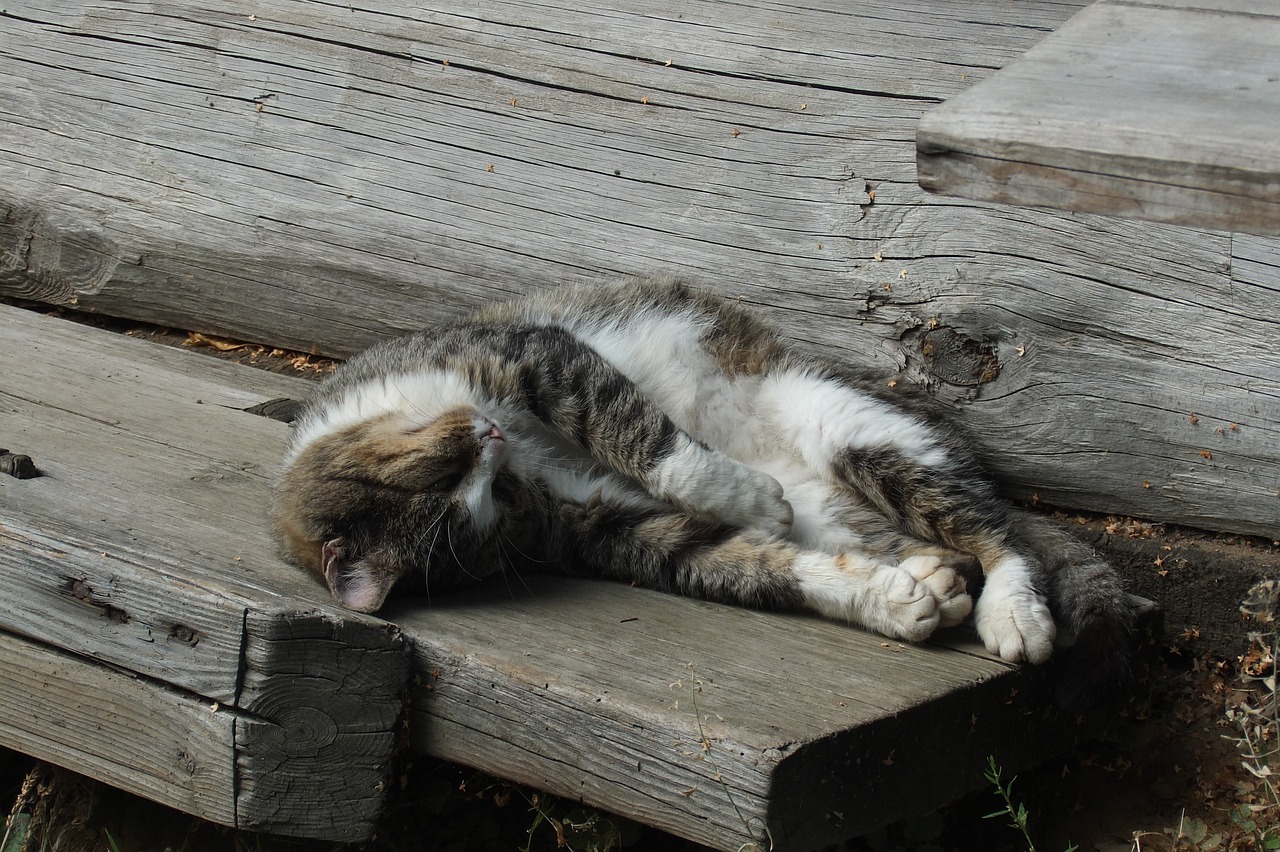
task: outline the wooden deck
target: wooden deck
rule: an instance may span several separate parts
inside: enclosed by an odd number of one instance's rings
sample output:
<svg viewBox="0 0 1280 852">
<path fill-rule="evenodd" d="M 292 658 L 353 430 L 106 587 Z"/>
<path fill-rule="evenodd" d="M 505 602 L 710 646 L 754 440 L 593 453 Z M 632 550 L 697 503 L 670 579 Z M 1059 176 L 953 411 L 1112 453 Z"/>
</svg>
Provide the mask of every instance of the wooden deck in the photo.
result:
<svg viewBox="0 0 1280 852">
<path fill-rule="evenodd" d="M 991 659 L 960 630 L 926 647 L 910 647 L 806 616 L 747 611 L 610 584 L 545 577 L 514 578 L 447 599 L 399 605 L 383 621 L 333 609 L 321 584 L 272 557 L 262 506 L 288 427 L 242 410 L 271 397 L 301 394 L 306 383 L 2 306 L 5 347 L 0 352 L 0 432 L 11 449 L 31 455 L 44 476 L 26 481 L 0 476 L 0 575 L 11 603 L 0 616 L 0 742 L 211 820 L 257 830 L 349 840 L 362 839 L 375 827 L 408 685 L 411 747 L 620 813 L 717 848 L 813 849 L 936 806 L 981 785 L 985 756 L 995 754 L 1012 770 L 1050 756 L 1080 732 L 1049 709 L 1039 676 Z"/>
<path fill-rule="evenodd" d="M 1269 0 L 1100 0 L 999 73 L 924 115 L 918 133 L 920 183 L 930 191 L 995 202 L 1041 206 L 1257 234 L 1280 235 L 1280 7 Z"/>
</svg>

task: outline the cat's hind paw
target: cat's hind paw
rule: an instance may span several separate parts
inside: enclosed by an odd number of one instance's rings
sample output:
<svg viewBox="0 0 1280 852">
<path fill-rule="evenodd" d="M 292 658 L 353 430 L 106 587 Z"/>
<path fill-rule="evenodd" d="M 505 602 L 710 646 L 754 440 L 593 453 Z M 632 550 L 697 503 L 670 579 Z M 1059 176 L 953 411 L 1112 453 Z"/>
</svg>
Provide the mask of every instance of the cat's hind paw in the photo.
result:
<svg viewBox="0 0 1280 852">
<path fill-rule="evenodd" d="M 929 588 L 939 603 L 939 627 L 951 627 L 959 625 L 973 610 L 973 601 L 967 590 L 963 577 L 947 564 L 947 560 L 931 556 L 916 556 L 905 560 L 898 566 Z"/>
<path fill-rule="evenodd" d="M 1023 573 L 1014 571 L 1002 576 L 1000 571 L 994 571 L 989 575 L 977 602 L 975 620 L 977 631 L 987 650 L 1010 662 L 1044 663 L 1052 655 L 1056 627 L 1046 601 L 1030 584 Z"/>
<path fill-rule="evenodd" d="M 909 558 L 899 565 L 884 564 L 851 554 L 835 555 L 812 553 L 798 557 L 793 567 L 808 607 L 826 617 L 851 622 L 891 638 L 914 642 L 926 640 L 938 627 L 954 625 L 967 616 L 972 607 L 972 599 L 965 591 L 964 581 L 937 556 L 920 556 Z"/>
<path fill-rule="evenodd" d="M 963 580 L 934 556 L 918 556 L 904 560 L 899 566 L 883 566 L 871 580 L 881 593 L 879 607 L 872 607 L 867 626 L 890 637 L 915 642 L 926 640 L 938 627 L 958 624 L 972 609 L 972 600 L 965 590 Z"/>
</svg>

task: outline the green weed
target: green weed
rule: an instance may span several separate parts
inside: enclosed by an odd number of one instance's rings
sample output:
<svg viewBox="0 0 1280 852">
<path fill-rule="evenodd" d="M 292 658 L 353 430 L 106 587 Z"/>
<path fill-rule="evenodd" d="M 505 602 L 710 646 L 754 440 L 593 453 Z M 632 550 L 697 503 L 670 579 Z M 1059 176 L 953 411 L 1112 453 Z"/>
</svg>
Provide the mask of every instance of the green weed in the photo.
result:
<svg viewBox="0 0 1280 852">
<path fill-rule="evenodd" d="M 634 843 L 638 838 L 640 827 L 631 821 L 590 808 L 566 804 L 555 796 L 544 793 L 517 791 L 530 806 L 534 814 L 533 822 L 527 830 L 526 843 L 519 852 L 532 852 L 535 835 L 545 826 L 554 832 L 556 848 L 577 852 L 616 852 Z"/>
<path fill-rule="evenodd" d="M 1010 827 L 1020 833 L 1026 845 L 1027 852 L 1037 852 L 1029 830 L 1029 815 L 1023 803 L 1015 803 L 1012 793 L 1016 776 L 1007 782 L 1002 782 L 1002 770 L 998 765 L 994 756 L 988 756 L 988 768 L 984 774 L 988 782 L 994 786 L 1004 805 L 1003 809 L 984 815 L 985 819 L 1008 818 Z M 1065 852 L 1076 852 L 1077 846 L 1072 843 Z"/>
</svg>

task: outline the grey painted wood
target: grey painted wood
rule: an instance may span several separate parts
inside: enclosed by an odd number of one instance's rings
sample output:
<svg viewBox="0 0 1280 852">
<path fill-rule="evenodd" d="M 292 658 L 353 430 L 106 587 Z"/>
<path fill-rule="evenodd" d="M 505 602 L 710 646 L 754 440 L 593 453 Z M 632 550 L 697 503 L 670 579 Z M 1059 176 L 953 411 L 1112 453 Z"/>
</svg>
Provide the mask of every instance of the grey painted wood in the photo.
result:
<svg viewBox="0 0 1280 852">
<path fill-rule="evenodd" d="M 959 408 L 1019 494 L 1058 504 L 1273 536 L 1280 530 L 1280 369 L 1274 347 L 1277 268 L 1238 256 L 1228 235 L 1109 219 L 998 208 L 924 195 L 916 183 L 914 129 L 922 113 L 1010 62 L 1079 8 L 1075 3 L 981 1 L 958 7 L 925 0 L 853 9 L 833 1 L 783 9 L 768 3 L 657 2 L 636 13 L 570 3 L 420 4 L 389 0 L 363 6 L 286 2 L 88 6 L 69 0 L 36 0 L 6 14 L 0 53 L 0 108 L 15 118 L 0 127 L 0 292 L 316 351 L 346 355 L 378 337 L 566 278 L 673 270 L 760 307 L 800 341 L 925 383 Z"/>
<path fill-rule="evenodd" d="M 1074 725 L 1051 711 L 1036 676 L 989 658 L 957 631 L 925 647 L 910 647 L 819 619 L 738 609 L 611 584 L 528 576 L 435 602 L 429 610 L 401 606 L 388 614 L 414 642 L 416 671 L 412 733 L 414 748 L 487 770 L 574 800 L 584 800 L 719 849 L 817 849 L 906 816 L 921 815 L 983 784 L 982 768 L 989 753 L 1014 765 L 1027 765 L 1065 747 Z"/>
<path fill-rule="evenodd" d="M 87 734 L 88 716 L 67 735 L 46 703 L 56 699 L 28 689 L 27 676 L 5 683 L 6 699 L 33 728 L 0 730 L 4 742 L 218 822 L 283 833 L 351 840 L 367 839 L 373 828 L 397 732 L 407 665 L 403 642 L 387 623 L 329 607 L 315 583 L 275 559 L 263 517 L 269 478 L 283 444 L 286 426 L 240 410 L 270 397 L 306 389 L 304 383 L 7 307 L 0 308 L 0 444 L 31 456 L 43 475 L 26 481 L 0 476 L 0 574 L 9 604 L 0 615 L 0 636 L 20 645 L 24 636 L 50 650 L 47 666 L 61 673 L 68 658 L 91 689 L 74 708 L 100 707 L 102 721 Z M 212 707 L 227 708 L 224 725 L 190 725 L 201 752 L 185 751 L 205 770 L 197 777 L 177 772 L 171 732 Z M 135 712 L 175 717 L 141 726 L 129 722 Z"/>
<path fill-rule="evenodd" d="M 1280 15 L 1271 1 L 1100 0 L 1001 72 L 922 117 L 918 134 L 920 183 L 931 191 L 988 201 L 1042 206 L 1258 234 L 1280 234 Z"/>
</svg>

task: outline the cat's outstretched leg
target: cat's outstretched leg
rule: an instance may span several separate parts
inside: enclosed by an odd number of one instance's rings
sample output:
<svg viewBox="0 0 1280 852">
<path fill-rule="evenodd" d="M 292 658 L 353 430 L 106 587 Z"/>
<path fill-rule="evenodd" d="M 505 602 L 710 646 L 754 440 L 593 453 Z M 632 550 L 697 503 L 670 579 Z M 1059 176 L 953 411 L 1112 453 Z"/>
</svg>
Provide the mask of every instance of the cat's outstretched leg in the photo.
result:
<svg viewBox="0 0 1280 852">
<path fill-rule="evenodd" d="M 1056 628 L 1046 597 L 1037 586 L 1030 559 L 998 547 L 994 551 L 995 566 L 986 572 L 986 581 L 975 608 L 975 626 L 987 650 L 1011 661 L 1045 662 L 1052 654 Z"/>
<path fill-rule="evenodd" d="M 981 562 L 987 580 L 976 605 L 975 625 L 987 649 L 1010 661 L 1044 662 L 1051 655 L 1056 628 L 1037 576 L 1038 564 L 1013 546 L 1007 509 L 965 445 L 946 426 L 902 405 L 882 398 L 835 368 L 809 364 L 775 370 L 763 382 L 759 401 L 785 437 L 790 440 L 814 472 L 852 490 L 908 536 L 973 555 Z"/>
<path fill-rule="evenodd" d="M 938 628 L 961 623 L 973 606 L 963 581 L 942 556 L 914 556 L 894 566 L 862 553 L 829 553 L 807 550 L 777 537 L 664 508 L 613 505 L 599 500 L 562 505 L 558 518 L 568 526 L 562 539 L 575 545 L 560 556 L 560 564 L 578 573 L 608 577 L 659 590 L 676 592 L 715 601 L 753 607 L 806 609 L 835 620 L 850 622 L 895 639 L 922 641 Z"/>
</svg>

